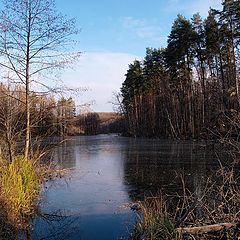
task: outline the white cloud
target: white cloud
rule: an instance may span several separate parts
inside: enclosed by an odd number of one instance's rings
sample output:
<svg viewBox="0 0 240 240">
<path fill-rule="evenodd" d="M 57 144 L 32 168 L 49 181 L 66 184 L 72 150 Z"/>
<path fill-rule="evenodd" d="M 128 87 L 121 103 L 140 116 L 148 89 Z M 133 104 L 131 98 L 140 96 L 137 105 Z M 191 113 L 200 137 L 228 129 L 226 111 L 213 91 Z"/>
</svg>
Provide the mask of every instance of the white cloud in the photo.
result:
<svg viewBox="0 0 240 240">
<path fill-rule="evenodd" d="M 67 70 L 62 76 L 64 83 L 71 87 L 86 87 L 90 89 L 79 96 L 76 100 L 78 104 L 82 104 L 88 102 L 95 101 L 95 104 L 91 107 L 95 111 L 112 111 L 112 106 L 109 102 L 112 98 L 112 93 L 115 91 L 119 91 L 122 83 L 125 79 L 125 75 L 128 69 L 128 65 L 136 59 L 140 59 L 140 57 L 125 53 L 101 52 L 92 52 L 86 53 L 80 58 L 78 65 L 74 67 L 74 71 Z"/>
<path fill-rule="evenodd" d="M 221 1 L 219 0 L 199 0 L 197 1 L 191 1 L 191 3 L 186 6 L 186 11 L 187 11 L 192 14 L 198 12 L 204 17 L 206 17 L 211 6 L 211 8 L 221 9 Z"/>
<path fill-rule="evenodd" d="M 157 26 L 156 22 L 145 19 L 139 19 L 131 17 L 125 17 L 120 19 L 123 27 L 128 30 L 135 34 L 139 37 L 144 39 L 159 40 L 162 36 L 162 31 L 160 27 L 158 26 Z"/>
</svg>

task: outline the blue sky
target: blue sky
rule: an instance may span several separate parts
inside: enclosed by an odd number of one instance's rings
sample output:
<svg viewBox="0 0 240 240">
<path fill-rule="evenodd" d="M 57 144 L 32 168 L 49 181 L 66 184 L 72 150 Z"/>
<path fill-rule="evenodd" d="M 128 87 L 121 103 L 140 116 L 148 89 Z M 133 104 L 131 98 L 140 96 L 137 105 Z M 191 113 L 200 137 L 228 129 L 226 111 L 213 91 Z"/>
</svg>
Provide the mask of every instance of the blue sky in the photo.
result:
<svg viewBox="0 0 240 240">
<path fill-rule="evenodd" d="M 78 104 L 89 102 L 94 104 L 90 107 L 94 111 L 112 111 L 112 106 L 109 102 L 114 91 L 118 91 L 122 83 L 129 64 L 135 59 L 142 59 L 145 54 L 146 47 L 162 47 L 166 46 L 166 39 L 170 32 L 173 21 L 179 13 L 189 18 L 198 11 L 205 18 L 210 7 L 221 9 L 221 0 L 140 0 L 81 0 L 56 0 L 57 10 L 69 17 L 75 17 L 77 26 L 81 31 L 77 38 L 79 42 L 79 49 L 84 53 L 77 63 L 72 69 L 65 72 L 62 76 L 63 81 L 68 85 L 76 87 L 86 87 L 90 90 L 75 98 Z"/>
</svg>

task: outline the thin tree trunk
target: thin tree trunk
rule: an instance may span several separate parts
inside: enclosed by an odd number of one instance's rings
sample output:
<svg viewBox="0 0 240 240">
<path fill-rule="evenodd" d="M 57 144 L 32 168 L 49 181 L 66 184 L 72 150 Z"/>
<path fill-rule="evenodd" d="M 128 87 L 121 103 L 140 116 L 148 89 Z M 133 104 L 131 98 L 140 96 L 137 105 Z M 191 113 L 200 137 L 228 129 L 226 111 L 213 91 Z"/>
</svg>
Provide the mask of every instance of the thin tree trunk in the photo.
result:
<svg viewBox="0 0 240 240">
<path fill-rule="evenodd" d="M 29 87 L 30 83 L 30 68 L 29 70 L 30 64 L 30 43 L 31 25 L 31 12 L 29 12 L 28 23 L 27 43 L 26 60 L 26 87 L 25 85 L 26 91 L 25 95 L 26 101 L 25 99 L 26 109 L 26 127 L 25 146 L 25 155 L 24 153 L 25 159 L 28 159 L 29 154 L 30 142 L 30 98 L 29 100 L 30 91 Z"/>
<path fill-rule="evenodd" d="M 204 64 L 201 56 L 200 58 L 200 62 L 201 72 L 202 88 L 202 99 L 203 97 L 202 102 L 203 100 L 202 105 L 202 123 L 204 127 L 206 115 L 206 94 L 205 79 L 205 71 Z"/>
<path fill-rule="evenodd" d="M 28 84 L 26 81 L 26 103 L 25 101 L 26 105 L 26 128 L 25 145 L 25 155 L 24 153 L 25 159 L 28 159 L 30 144 L 30 111 L 29 94 L 29 78 L 28 80 Z"/>
<path fill-rule="evenodd" d="M 9 159 L 10 163 L 14 162 L 13 161 L 13 158 L 12 145 L 9 135 L 8 131 L 6 134 L 6 139 L 8 151 Z M 9 132 L 9 129 L 8 130 Z"/>
</svg>

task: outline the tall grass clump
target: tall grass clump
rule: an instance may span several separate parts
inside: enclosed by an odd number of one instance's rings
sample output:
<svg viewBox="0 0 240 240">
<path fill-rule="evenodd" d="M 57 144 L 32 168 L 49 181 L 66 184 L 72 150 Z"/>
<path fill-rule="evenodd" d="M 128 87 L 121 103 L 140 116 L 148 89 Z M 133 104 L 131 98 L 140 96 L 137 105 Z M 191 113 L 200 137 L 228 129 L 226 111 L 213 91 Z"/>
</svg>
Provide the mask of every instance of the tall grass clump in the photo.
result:
<svg viewBox="0 0 240 240">
<path fill-rule="evenodd" d="M 139 220 L 134 229 L 133 239 L 156 240 L 182 240 L 181 235 L 176 231 L 174 223 L 173 223 L 169 214 L 167 205 L 162 195 L 158 197 L 151 197 L 146 199 L 142 202 L 139 202 L 139 206 L 141 210 L 141 214 L 139 216 Z"/>
<path fill-rule="evenodd" d="M 35 212 L 41 188 L 41 185 L 43 178 L 41 171 L 39 172 L 38 161 L 30 160 L 26 159 L 22 156 L 16 156 L 11 163 L 3 161 L 0 162 L 0 200 L 3 205 L 4 210 L 6 217 L 7 222 L 14 226 L 22 228 L 27 227 L 28 220 Z"/>
</svg>

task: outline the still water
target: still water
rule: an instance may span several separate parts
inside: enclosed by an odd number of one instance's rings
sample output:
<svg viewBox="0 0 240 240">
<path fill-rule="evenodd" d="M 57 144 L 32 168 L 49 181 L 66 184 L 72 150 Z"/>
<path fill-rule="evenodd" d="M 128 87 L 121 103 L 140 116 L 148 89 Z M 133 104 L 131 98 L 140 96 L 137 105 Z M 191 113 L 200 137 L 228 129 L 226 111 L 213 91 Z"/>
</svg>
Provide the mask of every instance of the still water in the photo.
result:
<svg viewBox="0 0 240 240">
<path fill-rule="evenodd" d="M 55 149 L 53 161 L 59 169 L 68 168 L 72 170 L 64 177 L 47 183 L 42 198 L 39 215 L 34 221 L 32 233 L 32 239 L 64 240 L 103 240 L 128 239 L 136 221 L 136 213 L 130 209 L 129 204 L 146 196 L 154 194 L 162 189 L 168 191 L 180 191 L 181 186 L 176 177 L 176 172 L 182 172 L 191 190 L 201 191 L 201 181 L 217 164 L 213 150 L 204 143 L 199 143 L 187 141 L 179 141 L 125 138 L 115 135 L 99 135 L 95 136 L 83 136 L 73 137 Z"/>
</svg>

